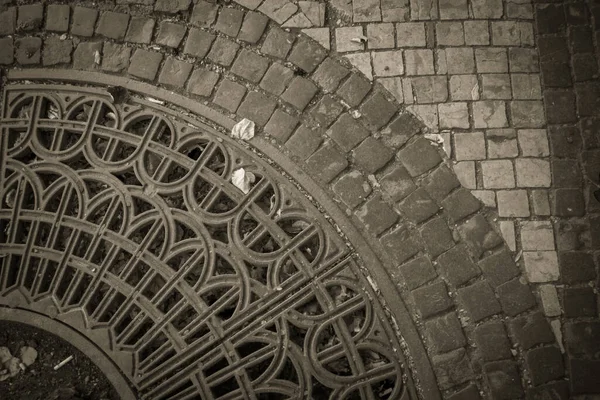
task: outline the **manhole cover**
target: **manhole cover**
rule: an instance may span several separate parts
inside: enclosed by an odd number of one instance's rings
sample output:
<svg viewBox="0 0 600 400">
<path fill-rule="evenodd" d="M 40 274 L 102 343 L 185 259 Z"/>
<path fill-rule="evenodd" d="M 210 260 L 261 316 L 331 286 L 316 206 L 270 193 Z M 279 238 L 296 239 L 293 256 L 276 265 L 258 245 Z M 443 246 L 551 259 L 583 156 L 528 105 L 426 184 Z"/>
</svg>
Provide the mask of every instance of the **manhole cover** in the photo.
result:
<svg viewBox="0 0 600 400">
<path fill-rule="evenodd" d="M 333 226 L 276 167 L 221 132 L 137 95 L 116 105 L 106 90 L 88 87 L 25 84 L 6 86 L 2 115 L 2 144 L 0 303 L 35 310 L 68 323 L 96 343 L 119 367 L 143 399 L 397 399 L 418 398 L 402 354 L 401 342 L 358 258 Z M 247 194 L 231 183 L 231 173 L 241 168 L 255 175 Z"/>
</svg>

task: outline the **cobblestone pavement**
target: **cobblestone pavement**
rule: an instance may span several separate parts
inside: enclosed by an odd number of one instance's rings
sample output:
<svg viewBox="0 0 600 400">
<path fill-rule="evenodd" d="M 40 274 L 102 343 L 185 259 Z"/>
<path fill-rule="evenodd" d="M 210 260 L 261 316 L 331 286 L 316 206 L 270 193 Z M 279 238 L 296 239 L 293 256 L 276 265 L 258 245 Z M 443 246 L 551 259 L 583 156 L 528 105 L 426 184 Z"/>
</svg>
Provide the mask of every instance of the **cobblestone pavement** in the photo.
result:
<svg viewBox="0 0 600 400">
<path fill-rule="evenodd" d="M 273 145 L 281 155 L 274 162 L 287 172 L 292 164 L 315 181 L 304 186 L 328 212 L 344 232 L 363 258 L 382 265 L 387 272 L 366 275 L 382 286 L 382 301 L 408 310 L 408 319 L 395 316 L 406 352 L 408 373 L 423 398 L 470 399 L 543 399 L 592 398 L 600 392 L 600 322 L 598 318 L 598 250 L 600 246 L 600 204 L 593 194 L 600 180 L 600 90 L 598 74 L 600 43 L 600 3 L 516 0 L 335 0 L 328 1 L 244 0 L 223 3 L 200 0 L 125 0 L 62 4 L 0 0 L 0 64 L 10 81 L 24 82 L 45 77 L 55 82 L 76 80 L 93 84 L 130 85 L 132 91 L 149 92 L 153 86 L 170 103 L 178 93 L 192 100 L 177 104 L 227 130 L 243 117 L 255 121 L 262 141 L 254 145 L 261 150 Z M 389 391 L 360 387 L 359 398 L 389 398 Z M 396 292 L 385 289 L 387 280 L 395 285 Z M 361 233 L 352 236 L 349 226 L 356 226 Z M 69 74 L 68 68 L 92 72 Z M 25 301 L 11 297 L 8 305 Z"/>
</svg>

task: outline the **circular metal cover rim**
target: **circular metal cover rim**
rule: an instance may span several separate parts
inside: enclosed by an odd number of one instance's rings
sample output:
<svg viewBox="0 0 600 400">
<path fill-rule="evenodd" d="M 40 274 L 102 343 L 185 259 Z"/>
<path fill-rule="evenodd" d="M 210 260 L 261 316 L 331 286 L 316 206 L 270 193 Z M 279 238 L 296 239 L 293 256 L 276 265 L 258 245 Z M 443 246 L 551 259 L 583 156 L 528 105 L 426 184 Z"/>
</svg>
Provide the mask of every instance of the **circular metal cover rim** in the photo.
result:
<svg viewBox="0 0 600 400">
<path fill-rule="evenodd" d="M 66 324 L 50 318 L 42 314 L 25 309 L 19 308 L 11 308 L 0 305 L 0 320 L 22 323 L 28 325 L 35 327 L 55 335 L 71 344 L 89 358 L 102 372 L 116 391 L 122 400 L 135 400 L 136 397 L 131 389 L 128 381 L 122 374 L 119 369 L 104 352 L 100 349 L 90 340 L 76 330 Z"/>
<path fill-rule="evenodd" d="M 412 319 L 402 301 L 390 304 L 389 300 L 400 296 L 384 269 L 391 266 L 391 262 L 376 254 L 360 231 L 348 217 L 343 213 L 330 196 L 315 181 L 300 170 L 299 166 L 263 138 L 256 136 L 248 142 L 257 150 L 273 160 L 307 191 L 319 199 L 320 205 L 342 229 L 344 233 L 359 251 L 360 257 L 369 268 L 369 272 L 375 277 L 377 286 L 387 301 L 386 306 L 393 314 L 394 321 L 401 327 L 402 339 L 406 342 L 412 367 L 405 366 L 410 372 L 421 390 L 421 395 L 427 399 L 437 399 L 441 398 L 429 359 Z M 8 80 L 57 81 L 96 84 L 102 86 L 121 86 L 133 91 L 166 101 L 207 119 L 228 130 L 235 124 L 234 120 L 198 102 L 167 90 L 127 78 L 95 72 L 88 72 L 54 69 L 50 70 L 36 69 L 8 70 Z"/>
</svg>

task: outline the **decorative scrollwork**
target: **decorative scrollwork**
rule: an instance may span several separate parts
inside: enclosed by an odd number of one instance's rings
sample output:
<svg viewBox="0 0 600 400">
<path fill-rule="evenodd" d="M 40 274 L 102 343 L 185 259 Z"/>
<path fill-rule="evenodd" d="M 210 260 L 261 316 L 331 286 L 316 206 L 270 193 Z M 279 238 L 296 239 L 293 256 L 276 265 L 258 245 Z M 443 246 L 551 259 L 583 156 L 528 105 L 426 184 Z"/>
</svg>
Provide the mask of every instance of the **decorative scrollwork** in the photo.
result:
<svg viewBox="0 0 600 400">
<path fill-rule="evenodd" d="M 0 190 L 0 298 L 20 297 L 29 304 L 51 304 L 58 316 L 81 315 L 84 322 L 80 327 L 112 356 L 145 399 L 294 399 L 401 399 L 414 393 L 402 368 L 403 358 L 393 331 L 364 276 L 338 234 L 294 186 L 253 153 L 204 124 L 181 120 L 175 113 L 132 96 L 126 104 L 112 104 L 105 90 L 60 86 L 7 86 L 1 124 L 2 140 L 2 184 Z M 243 167 L 257 178 L 246 195 L 229 181 L 233 170 Z"/>
</svg>

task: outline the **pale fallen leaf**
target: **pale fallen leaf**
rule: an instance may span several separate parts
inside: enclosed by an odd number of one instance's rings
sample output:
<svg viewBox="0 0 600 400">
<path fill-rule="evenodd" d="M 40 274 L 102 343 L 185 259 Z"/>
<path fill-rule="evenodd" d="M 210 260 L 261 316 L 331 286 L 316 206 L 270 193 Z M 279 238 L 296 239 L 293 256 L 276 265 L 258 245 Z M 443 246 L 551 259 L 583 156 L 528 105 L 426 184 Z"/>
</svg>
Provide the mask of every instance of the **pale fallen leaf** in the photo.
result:
<svg viewBox="0 0 600 400">
<path fill-rule="evenodd" d="M 352 110 L 350 113 L 353 118 L 356 119 L 360 118 L 362 114 L 357 110 Z"/>
<path fill-rule="evenodd" d="M 36 360 L 38 355 L 38 352 L 33 347 L 27 346 L 23 346 L 20 350 L 20 356 L 19 356 L 22 362 L 25 366 L 29 366 L 33 364 Z"/>
<path fill-rule="evenodd" d="M 146 99 L 151 102 L 157 104 L 163 105 L 164 103 L 163 101 L 149 97 L 146 98 Z"/>
<path fill-rule="evenodd" d="M 243 167 L 239 169 L 235 170 L 232 174 L 231 180 L 232 184 L 242 191 L 246 195 L 250 190 L 252 183 L 254 183 L 256 179 L 255 175 L 251 172 L 247 172 Z"/>
<path fill-rule="evenodd" d="M 352 42 L 361 43 L 366 43 L 368 39 L 364 36 L 359 36 L 351 39 Z"/>
<path fill-rule="evenodd" d="M 59 119 L 59 111 L 57 107 L 53 104 L 50 104 L 49 108 L 48 109 L 48 115 L 49 119 Z"/>
<path fill-rule="evenodd" d="M 244 140 L 249 140 L 254 137 L 255 123 L 252 121 L 244 118 L 234 126 L 231 132 L 231 136 L 234 138 Z"/>
<path fill-rule="evenodd" d="M 94 54 L 94 63 L 96 64 L 100 64 L 101 58 L 100 53 L 97 49 Z"/>
<path fill-rule="evenodd" d="M 438 134 L 424 134 L 424 137 L 432 142 L 436 143 L 437 144 L 443 144 L 444 142 L 442 135 Z"/>
</svg>

